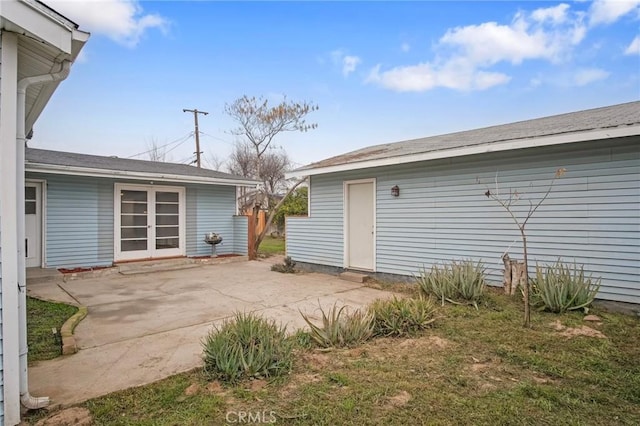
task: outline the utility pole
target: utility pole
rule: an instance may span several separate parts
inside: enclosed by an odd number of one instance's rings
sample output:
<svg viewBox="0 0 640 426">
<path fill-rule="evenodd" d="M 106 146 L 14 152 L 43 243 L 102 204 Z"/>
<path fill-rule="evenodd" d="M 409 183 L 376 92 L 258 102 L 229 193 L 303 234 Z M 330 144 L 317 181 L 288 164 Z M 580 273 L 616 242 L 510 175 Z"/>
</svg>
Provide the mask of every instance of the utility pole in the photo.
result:
<svg viewBox="0 0 640 426">
<path fill-rule="evenodd" d="M 196 159 L 197 167 L 201 169 L 201 155 L 199 139 L 198 116 L 198 114 L 208 115 L 208 112 L 200 111 L 197 109 L 183 109 L 183 112 L 190 112 L 194 114 L 195 128 L 195 134 L 196 150 L 195 155 L 196 153 Z"/>
</svg>

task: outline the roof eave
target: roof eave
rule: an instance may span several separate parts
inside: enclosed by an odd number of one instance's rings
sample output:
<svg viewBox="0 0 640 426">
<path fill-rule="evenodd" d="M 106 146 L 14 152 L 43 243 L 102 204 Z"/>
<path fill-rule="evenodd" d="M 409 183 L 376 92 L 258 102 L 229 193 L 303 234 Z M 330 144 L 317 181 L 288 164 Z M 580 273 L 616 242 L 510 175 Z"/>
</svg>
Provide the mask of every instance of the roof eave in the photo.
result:
<svg viewBox="0 0 640 426">
<path fill-rule="evenodd" d="M 616 138 L 640 135 L 640 125 L 630 125 L 630 126 L 600 129 L 573 133 L 566 133 L 526 139 L 515 139 L 472 146 L 434 151 L 376 159 L 318 167 L 301 168 L 285 174 L 286 179 L 331 173 L 402 164 L 448 158 L 537 147 L 549 146 Z"/>
<path fill-rule="evenodd" d="M 26 165 L 26 172 L 66 175 L 109 178 L 126 179 L 154 182 L 171 182 L 199 184 L 213 184 L 227 186 L 256 187 L 258 183 L 252 180 L 236 179 L 229 179 L 199 176 L 193 176 L 173 174 L 164 174 L 145 172 L 88 168 L 40 163 L 28 162 Z"/>
</svg>

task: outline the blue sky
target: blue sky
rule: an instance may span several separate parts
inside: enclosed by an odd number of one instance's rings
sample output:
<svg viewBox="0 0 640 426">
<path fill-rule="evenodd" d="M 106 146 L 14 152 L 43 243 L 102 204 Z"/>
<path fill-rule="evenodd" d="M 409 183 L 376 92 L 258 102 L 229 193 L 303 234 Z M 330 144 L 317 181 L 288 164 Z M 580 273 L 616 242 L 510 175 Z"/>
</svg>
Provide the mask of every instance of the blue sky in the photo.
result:
<svg viewBox="0 0 640 426">
<path fill-rule="evenodd" d="M 181 110 L 194 108 L 211 113 L 200 117 L 201 143 L 205 157 L 227 158 L 235 139 L 229 132 L 235 125 L 224 113 L 224 105 L 243 95 L 262 96 L 276 103 L 285 95 L 290 99 L 311 101 L 321 108 L 307 117 L 319 127 L 307 133 L 289 133 L 275 140 L 300 165 L 370 145 L 386 143 L 626 102 L 640 99 L 640 6 L 638 1 L 553 2 L 526 1 L 470 2 L 199 2 L 75 1 L 45 1 L 92 34 L 68 80 L 62 83 L 35 126 L 31 147 L 126 157 L 146 151 L 152 140 L 161 145 L 176 141 L 167 156 L 174 162 L 190 162 L 194 157 L 193 116 Z"/>
</svg>

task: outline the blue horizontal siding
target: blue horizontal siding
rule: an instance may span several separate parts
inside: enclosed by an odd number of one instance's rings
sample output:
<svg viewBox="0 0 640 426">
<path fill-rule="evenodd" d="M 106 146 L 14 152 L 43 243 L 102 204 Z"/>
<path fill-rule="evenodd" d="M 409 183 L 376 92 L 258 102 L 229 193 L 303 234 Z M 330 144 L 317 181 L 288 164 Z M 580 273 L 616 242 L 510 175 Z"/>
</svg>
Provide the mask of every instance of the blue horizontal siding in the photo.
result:
<svg viewBox="0 0 640 426">
<path fill-rule="evenodd" d="M 206 233 L 213 232 L 220 234 L 223 238 L 223 242 L 216 247 L 217 254 L 230 254 L 235 252 L 234 233 L 235 196 L 236 192 L 235 187 L 229 186 L 207 185 L 188 185 L 186 190 L 187 206 L 187 256 L 194 256 L 210 255 L 212 251 L 211 246 L 203 241 Z"/>
<path fill-rule="evenodd" d="M 328 175 L 312 176 L 309 180 L 310 208 L 308 217 L 286 217 L 286 247 L 287 255 L 298 261 L 337 267 L 343 267 L 343 249 L 344 245 L 343 234 L 343 185 L 344 175 Z"/>
<path fill-rule="evenodd" d="M 234 254 L 247 255 L 248 253 L 248 216 L 233 216 L 234 230 Z"/>
<path fill-rule="evenodd" d="M 334 266 L 343 266 L 343 181 L 364 178 L 377 178 L 376 264 L 378 272 L 412 275 L 422 268 L 454 259 L 469 258 L 485 261 L 491 281 L 500 282 L 502 278 L 501 254 L 508 248 L 512 258 L 522 258 L 522 246 L 518 230 L 507 212 L 483 194 L 488 188 L 495 192 L 496 171 L 500 191 L 518 190 L 524 197 L 536 200 L 543 196 L 556 169 L 567 168 L 565 176 L 557 180 L 549 196 L 526 226 L 531 265 L 554 262 L 560 256 L 566 261 L 585 265 L 585 270 L 603 279 L 599 298 L 640 303 L 640 139 L 634 139 L 581 144 L 574 150 L 566 146 L 425 162 L 312 177 L 310 218 L 287 218 L 287 253 L 297 260 Z M 530 205 L 525 200 L 513 208 L 518 217 L 525 217 Z M 400 186 L 400 197 L 392 197 L 390 192 L 393 185 Z"/>
<path fill-rule="evenodd" d="M 86 267 L 111 265 L 114 259 L 114 181 L 107 179 L 74 176 L 48 175 L 46 179 L 46 239 L 45 262 L 48 267 Z"/>
<path fill-rule="evenodd" d="M 86 267 L 112 265 L 114 256 L 114 183 L 140 184 L 140 182 L 98 178 L 30 173 L 27 178 L 46 180 L 46 217 L 45 262 L 48 267 Z M 190 256 L 206 255 L 211 254 L 211 247 L 203 241 L 205 232 L 219 232 L 224 238 L 223 244 L 216 249 L 220 254 L 236 252 L 235 233 L 235 186 L 195 185 L 176 185 L 186 187 L 186 253 Z M 241 244 L 246 245 L 246 236 L 242 237 Z"/>
</svg>

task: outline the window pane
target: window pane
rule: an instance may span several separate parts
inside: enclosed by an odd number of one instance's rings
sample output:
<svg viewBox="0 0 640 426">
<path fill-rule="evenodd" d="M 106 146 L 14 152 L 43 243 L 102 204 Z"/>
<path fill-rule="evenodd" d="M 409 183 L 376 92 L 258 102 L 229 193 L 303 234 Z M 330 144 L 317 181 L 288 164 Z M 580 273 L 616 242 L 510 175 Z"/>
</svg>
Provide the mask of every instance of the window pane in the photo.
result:
<svg viewBox="0 0 640 426">
<path fill-rule="evenodd" d="M 179 210 L 179 208 L 178 204 L 156 204 L 156 213 L 161 214 L 178 214 Z"/>
<path fill-rule="evenodd" d="M 26 201 L 25 204 L 25 214 L 32 215 L 36 214 L 36 201 Z"/>
<path fill-rule="evenodd" d="M 28 200 L 35 200 L 36 198 L 36 189 L 37 188 L 28 186 L 26 187 L 25 188 L 25 199 Z"/>
<path fill-rule="evenodd" d="M 121 225 L 124 226 L 146 226 L 147 224 L 147 216 L 145 215 L 128 215 L 124 214 L 126 215 L 121 215 Z"/>
<path fill-rule="evenodd" d="M 123 239 L 134 238 L 147 238 L 147 228 L 145 227 L 136 227 L 132 228 L 121 228 L 121 238 Z"/>
<path fill-rule="evenodd" d="M 145 240 L 126 240 L 121 242 L 121 248 L 123 252 L 126 251 L 147 250 L 147 241 Z"/>
<path fill-rule="evenodd" d="M 156 225 L 178 225 L 179 221 L 178 216 L 176 215 L 167 215 L 165 216 L 161 215 L 157 215 L 156 218 Z"/>
<path fill-rule="evenodd" d="M 147 200 L 147 192 L 145 191 L 134 191 L 125 190 L 121 191 L 121 200 L 124 201 L 131 201 L 146 202 Z"/>
<path fill-rule="evenodd" d="M 156 192 L 156 202 L 160 203 L 165 202 L 169 202 L 178 203 L 179 199 L 179 194 L 175 192 Z"/>
<path fill-rule="evenodd" d="M 179 228 L 177 227 L 160 227 L 156 228 L 156 233 L 157 237 L 178 237 L 179 235 Z"/>
<path fill-rule="evenodd" d="M 146 214 L 147 212 L 147 207 L 146 203 L 122 203 L 121 208 L 121 212 L 124 213 L 129 213 Z"/>
<path fill-rule="evenodd" d="M 177 248 L 179 247 L 179 239 L 177 238 L 160 238 L 156 239 L 156 249 L 160 249 Z"/>
</svg>

